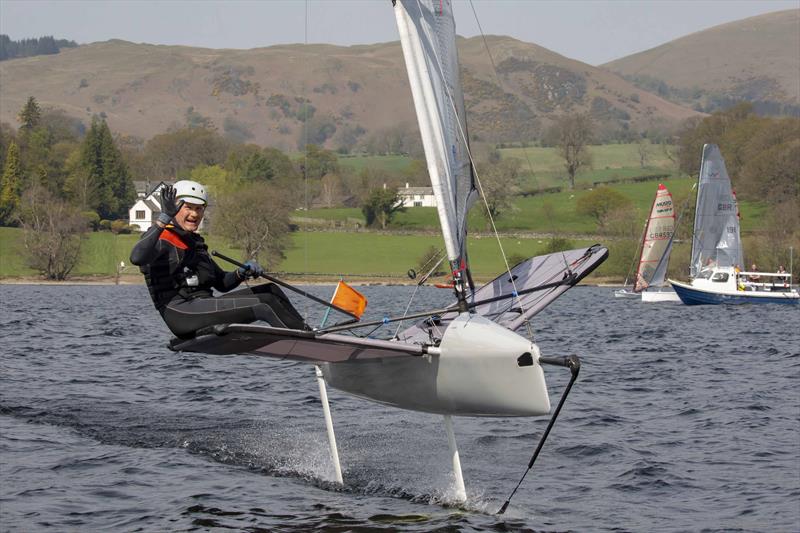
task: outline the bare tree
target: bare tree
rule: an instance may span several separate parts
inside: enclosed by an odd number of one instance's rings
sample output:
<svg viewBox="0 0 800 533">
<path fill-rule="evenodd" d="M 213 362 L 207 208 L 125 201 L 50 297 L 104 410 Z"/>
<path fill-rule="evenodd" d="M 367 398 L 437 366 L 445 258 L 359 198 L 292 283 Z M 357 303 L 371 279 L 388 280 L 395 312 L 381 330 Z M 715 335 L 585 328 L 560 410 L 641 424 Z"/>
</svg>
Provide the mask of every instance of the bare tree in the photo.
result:
<svg viewBox="0 0 800 533">
<path fill-rule="evenodd" d="M 77 207 L 56 198 L 44 187 L 35 185 L 23 194 L 18 214 L 20 224 L 24 231 L 24 246 L 27 253 L 27 261 L 30 267 L 37 270 L 48 279 L 63 280 L 67 278 L 78 262 L 82 243 L 88 228 L 88 221 Z"/>
<path fill-rule="evenodd" d="M 637 152 L 639 156 L 640 162 L 640 168 L 644 168 L 646 166 L 649 155 L 649 150 L 650 144 L 648 140 L 644 138 L 640 138 L 637 142 Z"/>
<path fill-rule="evenodd" d="M 290 205 L 285 192 L 268 183 L 257 183 L 220 197 L 213 217 L 213 231 L 226 238 L 243 249 L 247 259 L 257 259 L 268 268 L 275 268 L 284 257 L 284 250 L 288 243 Z"/>
<path fill-rule="evenodd" d="M 590 115 L 578 113 L 562 116 L 554 126 L 558 152 L 564 160 L 570 184 L 570 189 L 574 189 L 575 181 L 575 176 L 580 168 L 591 165 L 591 159 L 588 149 L 588 145 L 592 138 L 593 123 Z"/>
<path fill-rule="evenodd" d="M 487 221 L 498 218 L 512 207 L 511 198 L 518 187 L 520 160 L 513 158 L 501 160 L 494 164 L 478 164 L 478 174 L 480 181 L 481 189 L 486 202 L 481 202 L 482 214 Z"/>
<path fill-rule="evenodd" d="M 662 140 L 660 144 L 662 152 L 667 158 L 673 166 L 677 165 L 678 161 L 678 156 L 676 152 L 676 147 L 670 144 L 668 140 Z"/>
<path fill-rule="evenodd" d="M 342 179 L 336 174 L 330 173 L 322 177 L 320 187 L 320 195 L 319 200 L 324 206 L 330 208 L 337 204 L 341 196 L 342 186 Z"/>
</svg>

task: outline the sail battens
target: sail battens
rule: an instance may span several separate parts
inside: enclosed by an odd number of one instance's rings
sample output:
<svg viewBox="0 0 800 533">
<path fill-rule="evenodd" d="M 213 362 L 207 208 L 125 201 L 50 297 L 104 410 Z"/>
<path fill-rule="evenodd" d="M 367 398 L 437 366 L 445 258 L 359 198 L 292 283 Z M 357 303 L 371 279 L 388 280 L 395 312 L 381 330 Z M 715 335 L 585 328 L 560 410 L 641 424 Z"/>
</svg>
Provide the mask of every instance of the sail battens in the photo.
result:
<svg viewBox="0 0 800 533">
<path fill-rule="evenodd" d="M 466 219 L 468 210 L 476 196 L 468 150 L 463 97 L 458 74 L 458 61 L 455 43 L 455 27 L 450 0 L 401 0 L 396 3 L 395 10 L 398 28 L 416 111 L 431 184 L 437 200 L 437 207 L 448 259 L 453 267 L 466 262 Z"/>
</svg>

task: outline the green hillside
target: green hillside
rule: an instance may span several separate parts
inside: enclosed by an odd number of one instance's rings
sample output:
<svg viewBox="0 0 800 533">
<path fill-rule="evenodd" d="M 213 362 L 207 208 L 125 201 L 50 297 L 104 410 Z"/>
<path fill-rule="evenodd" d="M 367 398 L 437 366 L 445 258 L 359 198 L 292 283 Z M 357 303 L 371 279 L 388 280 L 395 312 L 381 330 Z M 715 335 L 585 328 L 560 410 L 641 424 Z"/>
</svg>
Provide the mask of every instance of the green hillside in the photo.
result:
<svg viewBox="0 0 800 533">
<path fill-rule="evenodd" d="M 574 190 L 514 198 L 512 209 L 495 221 L 498 232 L 558 233 L 584 235 L 591 235 L 597 231 L 596 224 L 592 218 L 578 214 L 575 209 L 576 202 L 591 189 Z M 417 231 L 422 230 L 438 231 L 439 225 L 436 208 L 415 207 L 398 214 L 392 224 L 392 229 Z M 630 198 L 643 223 L 651 205 L 658 181 L 613 184 L 613 188 Z M 331 209 L 314 209 L 303 213 L 303 217 L 342 222 L 358 220 L 363 227 L 364 219 L 359 208 L 335 208 Z M 761 229 L 763 214 L 766 207 L 762 204 L 743 201 L 740 206 L 742 217 L 742 230 L 746 232 Z M 670 190 L 677 201 L 685 200 L 696 180 L 686 177 L 660 181 Z M 470 232 L 487 232 L 487 223 L 477 208 L 473 208 L 469 218 Z"/>
<path fill-rule="evenodd" d="M 534 256 L 546 248 L 551 234 L 570 238 L 575 247 L 600 242 L 612 249 L 611 258 L 597 271 L 597 275 L 624 278 L 636 250 L 637 242 L 592 235 L 598 232 L 594 219 L 576 213 L 576 202 L 591 191 L 590 183 L 611 180 L 610 186 L 630 199 L 635 210 L 634 219 L 643 221 L 650 207 L 657 183 L 661 181 L 670 189 L 679 205 L 690 195 L 694 179 L 673 175 L 667 158 L 652 157 L 648 168 L 639 168 L 636 144 L 592 146 L 594 167 L 578 175 L 578 189 L 513 197 L 513 206 L 495 220 L 507 256 Z M 292 243 L 278 269 L 285 272 L 327 275 L 349 275 L 403 279 L 408 268 L 414 268 L 425 251 L 431 246 L 442 247 L 436 208 L 410 208 L 396 216 L 388 232 L 365 231 L 363 216 L 359 208 L 332 208 L 297 212 L 296 222 L 303 228 L 314 218 L 319 222 L 312 227 L 323 231 L 299 231 L 292 234 Z M 73 276 L 113 276 L 121 264 L 127 265 L 130 251 L 138 235 L 115 235 L 109 232 L 89 233 L 83 245 L 81 260 L 72 273 Z M 496 238 L 488 236 L 490 228 L 476 207 L 470 214 L 470 255 L 475 276 L 485 278 L 504 269 Z M 0 227 L 0 277 L 36 276 L 35 272 L 25 265 L 21 229 Z M 534 171 L 526 179 L 549 184 L 564 185 L 560 169 L 561 163 L 553 148 L 525 148 Z M 382 169 L 391 174 L 405 171 L 412 166 L 412 159 L 405 156 L 353 156 L 340 159 L 340 164 L 355 169 L 363 168 Z M 740 206 L 743 234 L 748 234 L 762 229 L 766 205 L 743 201 Z M 212 235 L 207 239 L 211 248 L 236 257 L 242 254 Z M 688 243 L 677 243 L 674 253 L 673 265 L 685 265 L 688 260 Z M 667 179 L 639 182 L 613 182 L 650 174 L 667 175 Z M 506 148 L 501 150 L 502 157 L 525 157 L 522 148 Z M 127 274 L 137 272 L 129 265 L 122 271 Z M 325 231 L 336 227 L 339 231 Z"/>
</svg>

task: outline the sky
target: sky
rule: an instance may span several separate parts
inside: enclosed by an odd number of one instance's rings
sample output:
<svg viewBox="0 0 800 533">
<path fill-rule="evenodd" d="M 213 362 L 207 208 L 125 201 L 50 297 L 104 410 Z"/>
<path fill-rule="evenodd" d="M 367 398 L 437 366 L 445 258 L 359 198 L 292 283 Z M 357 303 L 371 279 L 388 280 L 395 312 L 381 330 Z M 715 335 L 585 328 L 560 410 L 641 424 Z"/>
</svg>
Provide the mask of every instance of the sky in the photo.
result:
<svg viewBox="0 0 800 533">
<path fill-rule="evenodd" d="M 48 35 L 73 40 L 82 44 L 115 38 L 136 42 L 221 48 L 249 48 L 291 43 L 366 44 L 397 40 L 398 36 L 389 0 L 32 0 L 0 0 L 0 32 L 16 39 Z M 720 24 L 774 11 L 800 8 L 799 0 L 473 0 L 454 0 L 457 32 L 468 37 L 480 34 L 473 7 L 484 33 L 506 35 L 542 46 L 567 57 L 596 65 L 654 47 L 679 37 Z"/>
</svg>

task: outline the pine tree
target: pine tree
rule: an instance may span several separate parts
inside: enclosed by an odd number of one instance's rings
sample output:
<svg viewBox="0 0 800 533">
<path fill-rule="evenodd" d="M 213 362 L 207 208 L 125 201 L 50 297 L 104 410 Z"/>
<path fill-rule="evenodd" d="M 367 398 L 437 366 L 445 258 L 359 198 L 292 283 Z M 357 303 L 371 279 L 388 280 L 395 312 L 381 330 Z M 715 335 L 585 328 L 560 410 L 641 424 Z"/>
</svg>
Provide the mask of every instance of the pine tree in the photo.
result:
<svg viewBox="0 0 800 533">
<path fill-rule="evenodd" d="M 21 123 L 20 130 L 26 131 L 30 131 L 39 125 L 41 118 L 41 110 L 36 100 L 33 96 L 30 96 L 27 102 L 18 115 L 18 121 Z"/>
<path fill-rule="evenodd" d="M 93 196 L 90 200 L 90 207 L 96 210 L 102 219 L 116 219 L 124 216 L 135 196 L 134 187 L 127 168 L 118 149 L 115 144 L 110 130 L 105 121 L 95 118 L 82 146 L 81 162 L 87 174 L 87 178 L 92 185 Z"/>
<path fill-rule="evenodd" d="M 19 149 L 16 143 L 12 141 L 9 146 L 5 167 L 0 184 L 0 225 L 7 226 L 12 222 L 12 218 L 20 200 L 21 188 L 23 177 L 19 154 Z"/>
</svg>

